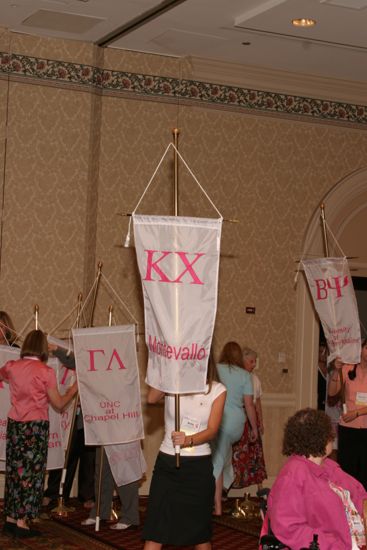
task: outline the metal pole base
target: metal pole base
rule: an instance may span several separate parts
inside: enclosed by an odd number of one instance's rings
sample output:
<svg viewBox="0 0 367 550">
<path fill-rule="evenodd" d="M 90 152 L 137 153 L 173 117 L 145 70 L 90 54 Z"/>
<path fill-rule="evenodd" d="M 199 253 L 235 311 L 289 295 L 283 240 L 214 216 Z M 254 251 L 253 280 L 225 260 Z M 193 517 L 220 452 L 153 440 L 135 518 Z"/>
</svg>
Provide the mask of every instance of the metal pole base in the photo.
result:
<svg viewBox="0 0 367 550">
<path fill-rule="evenodd" d="M 55 514 L 60 517 L 68 517 L 69 513 L 74 512 L 75 512 L 75 508 L 73 507 L 67 507 L 65 506 L 63 497 L 59 497 L 58 502 L 58 506 L 55 508 L 51 510 L 51 513 Z"/>
<path fill-rule="evenodd" d="M 114 507 L 112 503 L 111 509 L 109 521 L 113 522 L 117 520 L 118 520 L 118 514 L 114 508 Z"/>
<path fill-rule="evenodd" d="M 231 516 L 236 519 L 244 519 L 245 516 L 243 511 L 240 505 L 240 499 L 236 498 L 235 501 L 235 505 L 231 513 Z"/>
<path fill-rule="evenodd" d="M 231 514 L 233 518 L 240 519 L 245 519 L 247 520 L 258 519 L 261 517 L 259 504 L 251 500 L 249 494 L 246 494 L 244 499 L 241 501 L 238 497 L 235 501 L 235 505 L 233 510 Z"/>
</svg>

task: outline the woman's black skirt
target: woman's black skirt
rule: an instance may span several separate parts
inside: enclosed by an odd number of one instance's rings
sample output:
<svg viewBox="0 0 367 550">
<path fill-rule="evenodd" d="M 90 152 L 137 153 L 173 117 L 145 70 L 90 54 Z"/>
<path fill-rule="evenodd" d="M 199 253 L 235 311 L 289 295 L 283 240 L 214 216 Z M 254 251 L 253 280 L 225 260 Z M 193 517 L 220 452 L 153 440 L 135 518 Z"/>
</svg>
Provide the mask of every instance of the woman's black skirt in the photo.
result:
<svg viewBox="0 0 367 550">
<path fill-rule="evenodd" d="M 42 502 L 44 481 L 46 466 L 48 446 L 49 422 L 44 420 L 25 422 L 18 422 L 8 418 L 7 423 L 6 462 L 6 472 L 4 502 L 4 511 L 6 515 L 16 519 L 26 518 L 35 519 L 39 514 L 39 510 Z"/>
<path fill-rule="evenodd" d="M 210 541 L 212 534 L 212 516 L 215 488 L 211 455 L 192 457 L 180 457 L 180 468 L 176 468 L 176 460 L 175 456 L 159 453 L 156 462 L 151 483 L 148 504 L 147 516 L 143 528 L 143 539 L 165 544 L 180 546 L 196 545 Z"/>
</svg>

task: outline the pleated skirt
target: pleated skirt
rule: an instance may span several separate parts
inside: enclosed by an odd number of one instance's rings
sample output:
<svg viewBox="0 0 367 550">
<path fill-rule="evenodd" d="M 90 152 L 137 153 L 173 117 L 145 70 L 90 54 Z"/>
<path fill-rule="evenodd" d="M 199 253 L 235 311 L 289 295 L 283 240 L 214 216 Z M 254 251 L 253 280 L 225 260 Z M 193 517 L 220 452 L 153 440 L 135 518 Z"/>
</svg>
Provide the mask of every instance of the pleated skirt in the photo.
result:
<svg viewBox="0 0 367 550">
<path fill-rule="evenodd" d="M 176 546 L 186 546 L 200 544 L 210 541 L 212 534 L 212 516 L 215 488 L 211 455 L 180 458 L 180 468 L 176 468 L 176 461 L 175 456 L 159 453 L 155 465 L 149 494 L 147 515 L 143 529 L 143 539 Z"/>
</svg>

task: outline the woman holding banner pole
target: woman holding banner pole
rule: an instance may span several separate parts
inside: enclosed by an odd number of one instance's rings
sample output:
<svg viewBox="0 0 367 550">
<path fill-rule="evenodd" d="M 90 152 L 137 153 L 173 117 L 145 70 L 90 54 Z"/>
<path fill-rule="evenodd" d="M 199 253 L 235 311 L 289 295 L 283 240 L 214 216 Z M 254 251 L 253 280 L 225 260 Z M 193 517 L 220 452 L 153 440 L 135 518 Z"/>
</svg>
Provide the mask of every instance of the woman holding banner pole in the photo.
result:
<svg viewBox="0 0 367 550">
<path fill-rule="evenodd" d="M 328 394 L 331 398 L 336 395 L 341 391 L 345 398 L 344 411 L 339 421 L 338 434 L 338 462 L 344 471 L 351 475 L 361 482 L 367 491 L 367 369 L 367 338 L 362 340 L 361 358 L 360 363 L 353 365 L 343 364 L 336 361 L 336 367 L 329 381 Z"/>
<path fill-rule="evenodd" d="M 214 362 L 209 359 L 207 385 L 207 393 L 180 395 L 181 431 L 174 431 L 175 409 L 174 395 L 167 395 L 154 388 L 149 388 L 147 403 L 155 403 L 165 396 L 165 435 L 155 465 L 150 490 L 147 515 L 143 530 L 144 550 L 160 550 L 163 544 L 171 544 L 177 546 L 193 546 L 198 550 L 211 550 L 212 510 L 215 487 L 209 442 L 215 437 L 221 422 L 226 396 L 226 388 L 220 383 L 213 381 L 214 369 Z M 180 468 L 176 468 L 175 451 L 176 444 L 181 446 Z"/>
<path fill-rule="evenodd" d="M 39 330 L 33 330 L 26 337 L 22 346 L 19 360 L 7 362 L 0 370 L 0 378 L 9 384 L 11 399 L 11 408 L 8 414 L 7 428 L 4 509 L 6 516 L 4 531 L 21 538 L 37 536 L 41 533 L 28 527 L 27 521 L 37 518 L 42 500 L 44 480 L 47 459 L 49 426 L 48 411 L 49 401 L 57 409 L 62 410 L 77 392 L 77 384 L 72 385 L 63 397 L 58 393 L 55 372 L 46 365 L 48 358 L 48 346 L 45 334 Z"/>
</svg>

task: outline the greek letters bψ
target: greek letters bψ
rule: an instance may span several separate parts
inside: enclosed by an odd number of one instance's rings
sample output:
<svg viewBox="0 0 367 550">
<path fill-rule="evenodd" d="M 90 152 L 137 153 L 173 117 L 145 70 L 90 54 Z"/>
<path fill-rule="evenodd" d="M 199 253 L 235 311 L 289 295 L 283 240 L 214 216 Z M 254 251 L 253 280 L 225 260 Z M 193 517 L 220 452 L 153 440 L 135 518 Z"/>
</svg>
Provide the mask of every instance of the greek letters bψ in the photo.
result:
<svg viewBox="0 0 367 550">
<path fill-rule="evenodd" d="M 349 279 L 347 275 L 343 277 L 338 276 L 327 279 L 315 279 L 317 290 L 317 300 L 323 300 L 328 298 L 329 291 L 336 291 L 336 298 L 342 297 L 342 288 L 346 287 L 349 283 Z"/>
</svg>

